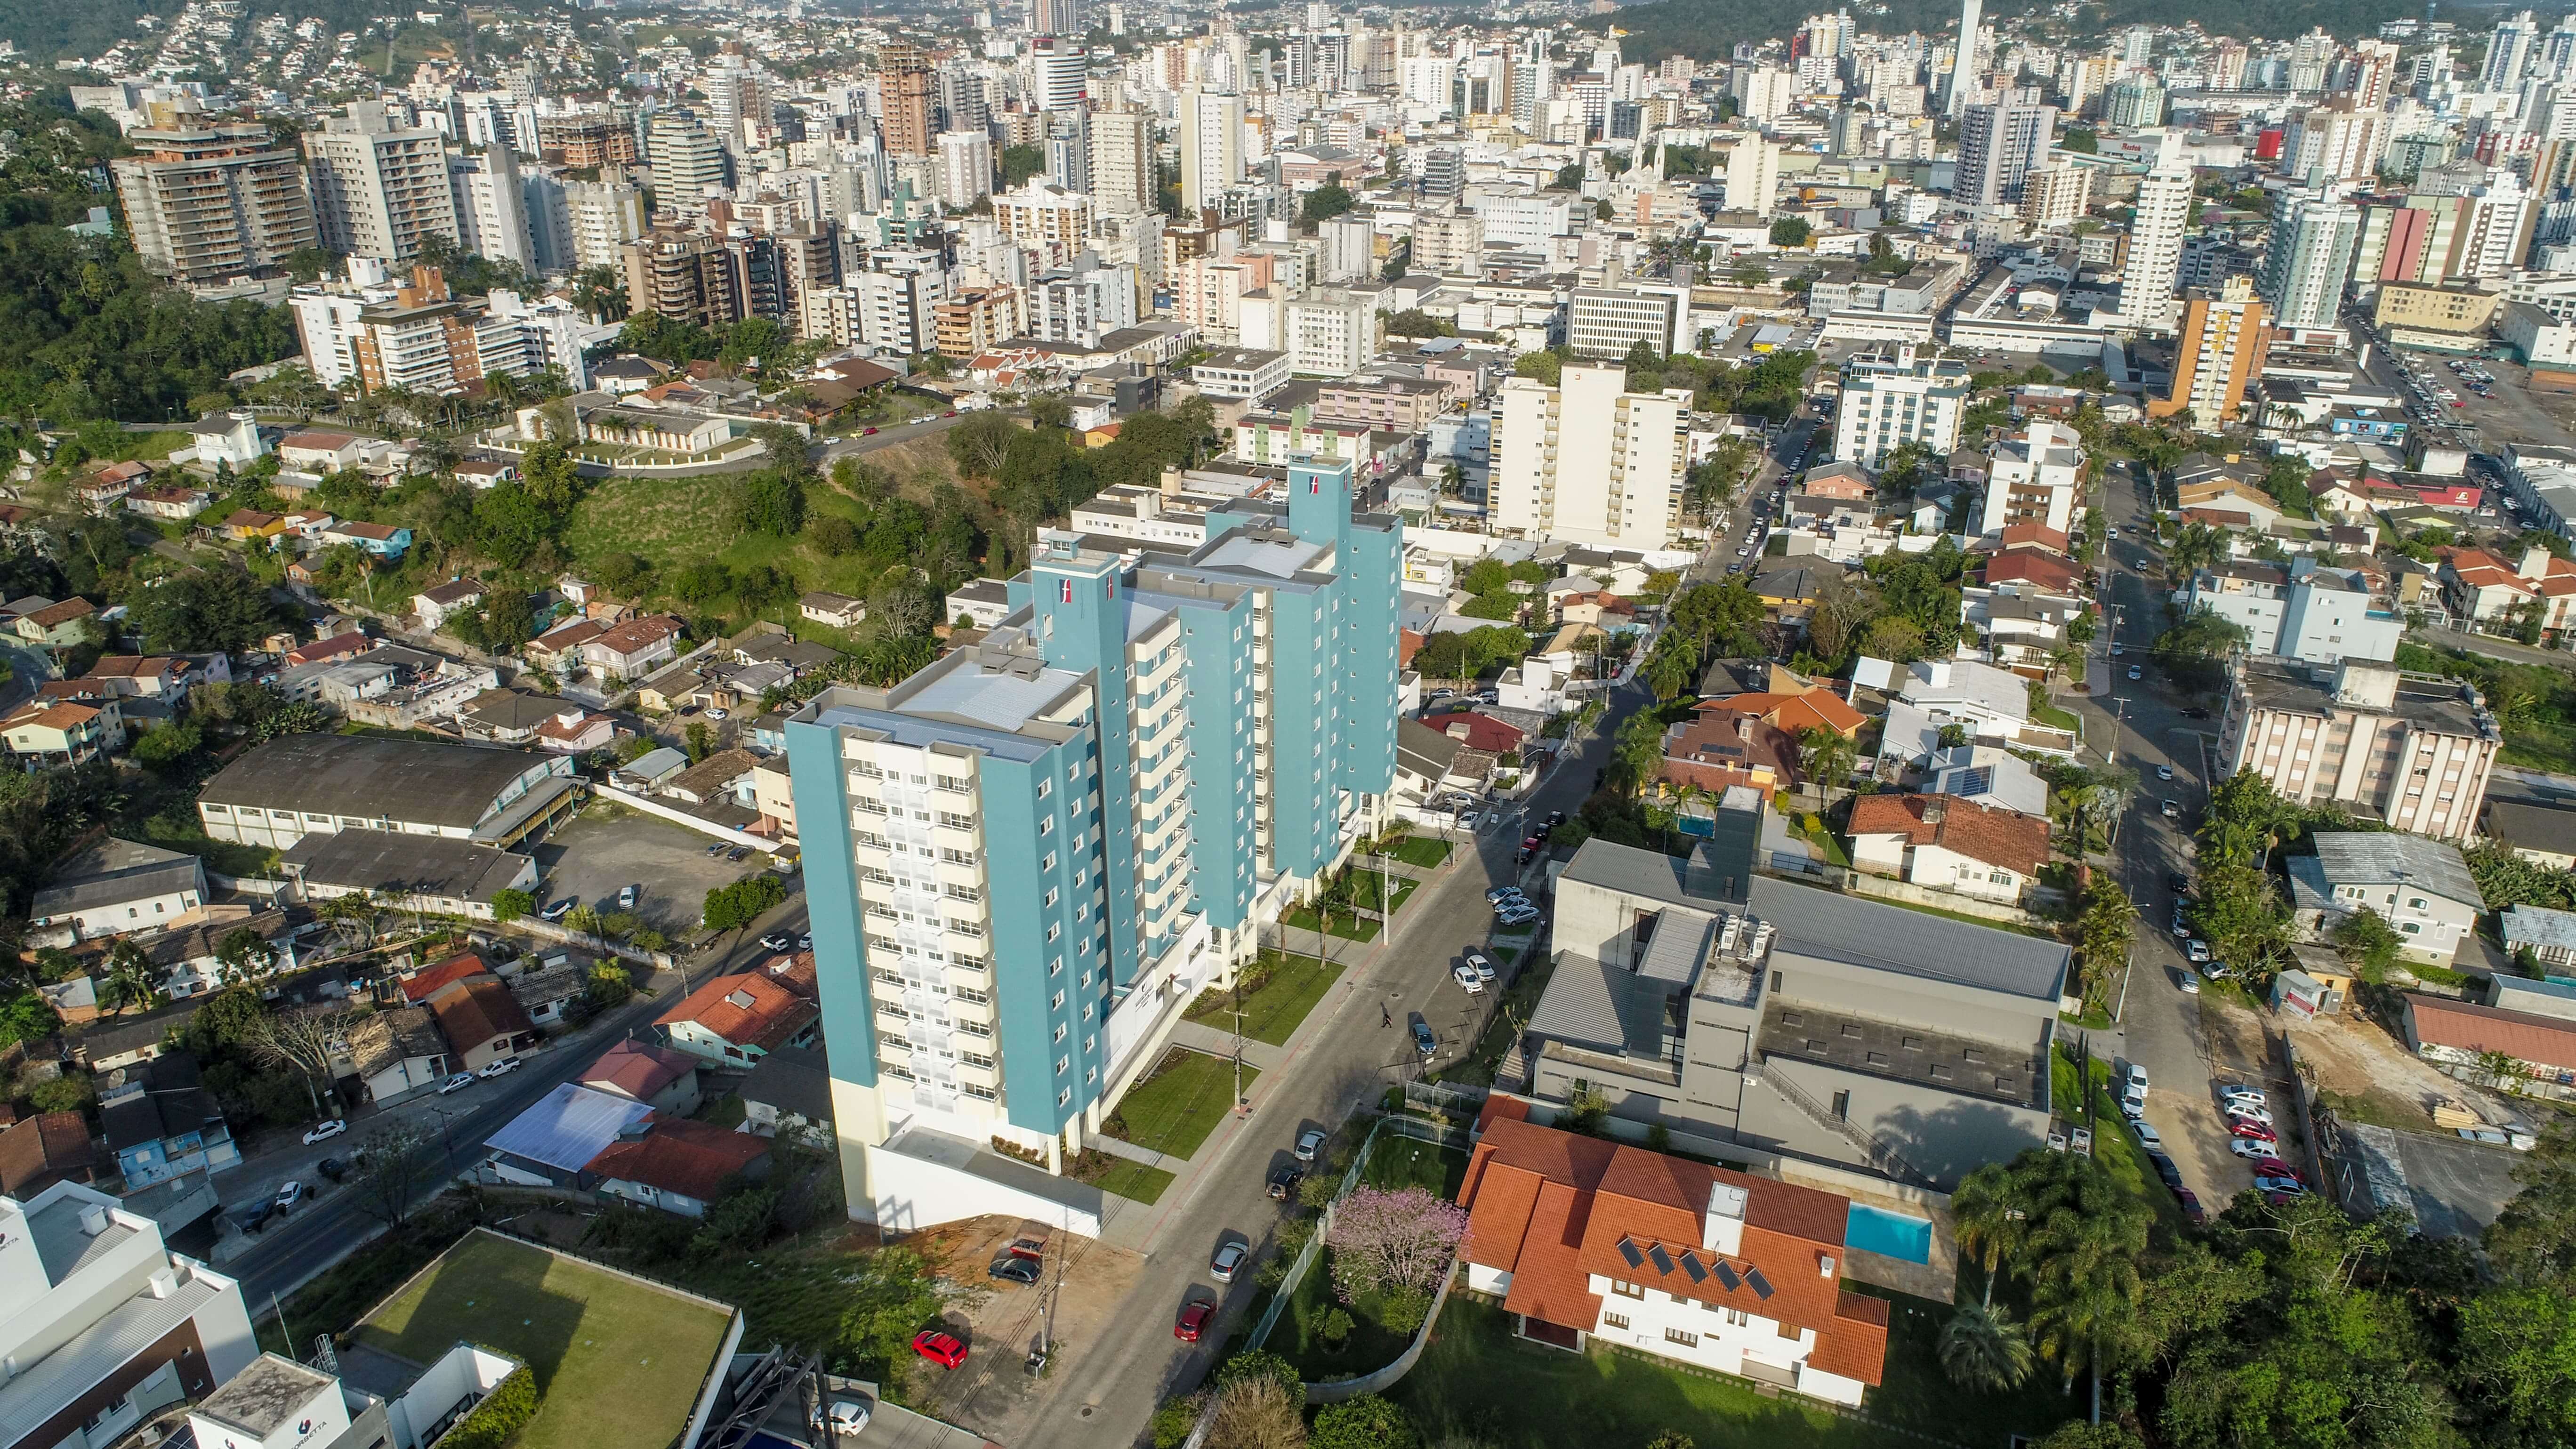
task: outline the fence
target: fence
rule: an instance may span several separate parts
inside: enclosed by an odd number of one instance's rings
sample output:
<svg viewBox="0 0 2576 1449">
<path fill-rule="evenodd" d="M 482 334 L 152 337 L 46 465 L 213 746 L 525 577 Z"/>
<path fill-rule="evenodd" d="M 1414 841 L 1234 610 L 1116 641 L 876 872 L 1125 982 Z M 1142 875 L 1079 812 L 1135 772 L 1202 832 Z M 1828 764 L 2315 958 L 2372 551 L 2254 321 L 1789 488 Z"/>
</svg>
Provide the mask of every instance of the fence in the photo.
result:
<svg viewBox="0 0 2576 1449">
<path fill-rule="evenodd" d="M 1443 1130 L 1404 1116 L 1381 1116 L 1372 1126 L 1318 1220 L 1315 1231 L 1290 1264 L 1263 1315 L 1246 1339 L 1245 1350 L 1261 1349 L 1304 1278 L 1321 1255 L 1330 1230 L 1335 1206 L 1357 1186 L 1382 1134 L 1444 1146 L 1465 1146 L 1468 1134 L 1462 1129 Z"/>
<path fill-rule="evenodd" d="M 602 937 L 575 931 L 537 917 L 522 917 L 509 923 L 507 929 L 524 933 L 538 939 L 577 947 L 604 955 L 610 955 L 658 969 L 677 969 L 678 958 L 670 952 L 645 950 Z"/>
</svg>

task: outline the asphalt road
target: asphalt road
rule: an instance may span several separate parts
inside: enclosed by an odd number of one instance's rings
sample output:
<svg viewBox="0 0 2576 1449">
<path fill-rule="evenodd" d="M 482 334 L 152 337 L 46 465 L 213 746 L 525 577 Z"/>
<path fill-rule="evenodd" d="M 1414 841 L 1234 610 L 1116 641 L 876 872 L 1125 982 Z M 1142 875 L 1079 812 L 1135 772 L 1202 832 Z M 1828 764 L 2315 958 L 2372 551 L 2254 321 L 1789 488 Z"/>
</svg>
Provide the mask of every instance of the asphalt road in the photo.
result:
<svg viewBox="0 0 2576 1449">
<path fill-rule="evenodd" d="M 2118 619 L 2109 641 L 2124 646 L 2124 657 L 2108 661 L 2110 691 L 2084 699 L 2088 738 L 2116 765 L 2134 772 L 2139 784 L 2119 822 L 2108 864 L 2140 914 L 2127 982 L 2112 993 L 2119 1013 L 2115 1031 L 2095 1034 L 2096 1051 L 2146 1066 L 2151 1084 L 2146 1115 L 2204 1206 L 2214 1212 L 2251 1180 L 2240 1160 L 2230 1155 L 2215 1104 L 2213 1078 L 2230 1074 L 2211 1062 L 2200 997 L 2180 989 L 2189 965 L 2169 925 L 2175 895 L 2168 877 L 2194 869 L 2190 833 L 2198 825 L 2209 792 L 2207 753 L 2215 720 L 2194 720 L 2181 713 L 2189 704 L 2147 659 L 2147 648 L 2164 627 L 2162 555 L 2150 543 L 2153 494 L 2135 470 L 2122 469 L 2106 485 L 2105 511 L 2123 536 L 2105 547 L 2102 598 Z M 2166 800 L 2175 803 L 2179 819 L 2167 820 L 2162 812 Z"/>
<path fill-rule="evenodd" d="M 1824 422 L 1803 409 L 1792 418 L 1761 455 L 1752 481 L 1729 509 L 1726 528 L 1713 531 L 1709 546 L 1688 575 L 1692 582 L 1709 582 L 1724 579 L 1728 565 L 1736 561 L 1735 550 L 1744 540 L 1753 517 L 1752 502 L 1773 488 L 1797 466 L 1801 466 Z M 1745 561 L 1748 565 L 1758 562 L 1758 553 Z"/>
<path fill-rule="evenodd" d="M 349 1133 L 310 1148 L 287 1136 L 282 1148 L 261 1153 L 216 1180 L 225 1215 L 272 1192 L 290 1177 L 322 1189 L 316 1200 L 263 1230 L 248 1250 L 217 1265 L 217 1270 L 239 1280 L 256 1316 L 273 1297 L 282 1298 L 362 1245 L 382 1227 L 353 1186 L 324 1184 L 315 1166 L 324 1156 L 347 1159 L 360 1149 L 369 1133 L 391 1121 L 422 1120 L 442 1133 L 442 1154 L 435 1173 L 424 1176 L 423 1199 L 441 1189 L 486 1156 L 485 1139 L 560 1084 L 574 1079 L 618 1039 L 649 1031 L 653 1019 L 714 972 L 746 969 L 768 956 L 755 937 L 774 930 L 794 934 L 805 930 L 805 900 L 798 894 L 762 920 L 757 929 L 727 941 L 723 952 L 687 960 L 686 971 L 657 972 L 649 983 L 654 995 L 641 995 L 574 1036 L 562 1038 L 505 1077 L 442 1098 L 433 1093 L 351 1116 Z"/>
</svg>

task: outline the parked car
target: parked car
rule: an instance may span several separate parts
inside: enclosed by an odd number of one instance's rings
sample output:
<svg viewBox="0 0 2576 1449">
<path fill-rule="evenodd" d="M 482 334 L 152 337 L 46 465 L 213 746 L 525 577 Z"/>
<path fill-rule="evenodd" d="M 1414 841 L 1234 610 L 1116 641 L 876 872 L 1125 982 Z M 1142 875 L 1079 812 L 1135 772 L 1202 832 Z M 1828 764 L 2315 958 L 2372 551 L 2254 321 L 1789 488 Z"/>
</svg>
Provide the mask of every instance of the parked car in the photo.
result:
<svg viewBox="0 0 2576 1449">
<path fill-rule="evenodd" d="M 1452 967 L 1452 977 L 1468 995 L 1480 994 L 1483 989 L 1483 982 L 1473 968 L 1462 963 Z"/>
<path fill-rule="evenodd" d="M 1524 890 L 1516 884 L 1492 888 L 1484 894 L 1490 905 L 1499 907 L 1506 902 L 1527 899 Z"/>
<path fill-rule="evenodd" d="M 1322 1147 L 1328 1139 L 1328 1132 L 1319 1128 L 1307 1128 L 1298 1135 L 1292 1152 L 1297 1161 L 1310 1163 L 1316 1161 Z"/>
<path fill-rule="evenodd" d="M 1193 1299 L 1182 1306 L 1173 1331 L 1176 1338 L 1186 1342 L 1199 1342 L 1218 1305 L 1212 1299 Z"/>
<path fill-rule="evenodd" d="M 305 1186 L 298 1180 L 289 1180 L 281 1185 L 273 1200 L 280 1211 L 290 1209 L 302 1202 L 306 1195 Z"/>
<path fill-rule="evenodd" d="M 2277 1142 L 2277 1135 L 2272 1128 L 2264 1124 L 2240 1119 L 2231 1119 L 2228 1124 L 2232 1137 L 2268 1144 Z"/>
<path fill-rule="evenodd" d="M 703 853 L 710 858 L 721 856 L 727 848 L 721 840 L 709 844 Z"/>
<path fill-rule="evenodd" d="M 2273 1140 L 2232 1137 L 2229 1143 L 2229 1151 L 2239 1158 L 2257 1161 L 2274 1158 L 2277 1152 L 2277 1147 Z"/>
<path fill-rule="evenodd" d="M 2259 1107 L 2268 1105 L 2268 1095 L 2261 1089 L 2242 1084 L 2222 1083 L 2216 1087 L 2221 1100 L 2227 1102 L 2242 1102 Z"/>
<path fill-rule="evenodd" d="M 866 1402 L 848 1399 L 833 1399 L 828 1406 L 817 1403 L 811 1427 L 817 1430 L 827 1430 L 832 1436 L 854 1436 L 864 1431 L 870 1422 L 871 1406 Z"/>
<path fill-rule="evenodd" d="M 1249 1256 L 1249 1250 L 1243 1242 L 1229 1241 L 1220 1246 L 1211 1260 L 1209 1269 L 1211 1276 L 1221 1283 L 1230 1283 Z"/>
<path fill-rule="evenodd" d="M 2187 959 L 2195 965 L 2208 962 L 2213 959 L 2210 949 L 2206 943 L 2197 938 L 2189 938 L 2184 943 L 2184 950 Z"/>
<path fill-rule="evenodd" d="M 516 1070 L 522 1063 L 522 1059 L 509 1057 L 490 1062 L 476 1074 L 484 1078 L 498 1078 Z"/>
<path fill-rule="evenodd" d="M 2160 1151 L 2148 1153 L 2149 1160 L 2157 1175 L 2169 1188 L 2178 1189 L 2183 1186 L 2180 1170 L 2171 1157 Z"/>
<path fill-rule="evenodd" d="M 438 1089 L 439 1095 L 447 1095 L 471 1086 L 476 1082 L 477 1078 L 472 1072 L 457 1072 L 441 1083 Z"/>
<path fill-rule="evenodd" d="M 750 853 L 750 847 L 737 845 L 728 850 L 726 858 L 729 862 L 738 863 L 746 859 Z"/>
<path fill-rule="evenodd" d="M 2160 1135 L 2156 1129 L 2142 1120 L 2133 1120 L 2130 1124 L 2131 1129 L 2142 1146 L 2149 1151 L 2164 1151 Z"/>
<path fill-rule="evenodd" d="M 2179 871 L 2169 872 L 2167 880 L 2168 887 L 2178 894 L 2186 894 L 2190 889 L 2190 882 L 2188 876 L 2184 873 Z"/>
<path fill-rule="evenodd" d="M 792 939 L 784 933 L 771 933 L 759 938 L 758 944 L 765 949 L 774 952 L 785 952 L 792 943 Z"/>
<path fill-rule="evenodd" d="M 578 904 L 578 897 L 569 896 L 553 901 L 540 911 L 541 919 L 551 922 L 560 920 Z"/>
<path fill-rule="evenodd" d="M 1466 966 L 1474 971 L 1482 983 L 1491 984 L 1497 980 L 1497 973 L 1492 961 L 1479 950 L 1470 949 L 1465 952 L 1464 958 Z"/>
<path fill-rule="evenodd" d="M 348 1130 L 346 1121 L 342 1119 L 331 1119 L 318 1124 L 302 1135 L 303 1145 L 314 1145 L 343 1134 Z"/>
<path fill-rule="evenodd" d="M 273 1198 L 264 1198 L 234 1214 L 234 1221 L 237 1227 L 246 1234 L 258 1234 L 279 1211 Z"/>
<path fill-rule="evenodd" d="M 1274 1169 L 1267 1181 L 1267 1193 L 1272 1199 L 1285 1201 L 1291 1198 L 1306 1175 L 1303 1168 L 1290 1164 Z"/>
<path fill-rule="evenodd" d="M 2231 1101 L 2223 1109 L 2224 1114 L 2232 1120 L 2253 1122 L 2268 1127 L 2277 1126 L 2267 1109 Z"/>
<path fill-rule="evenodd" d="M 2187 1188 L 2174 1188 L 2174 1194 L 2185 1217 L 2195 1227 L 2207 1226 L 2207 1218 L 2204 1208 L 2195 1193 Z"/>
<path fill-rule="evenodd" d="M 2192 995 L 2197 995 L 2201 993 L 2201 985 L 2198 977 L 2186 972 L 2179 977 L 2179 988 L 2183 994 Z"/>
<path fill-rule="evenodd" d="M 1418 1054 L 1427 1061 L 1437 1054 L 1437 1041 L 1431 1026 L 1419 1012 L 1411 1014 L 1409 1028 L 1411 1037 Z"/>
<path fill-rule="evenodd" d="M 947 1369 L 953 1370 L 965 1363 L 970 1351 L 969 1346 L 954 1335 L 940 1330 L 923 1330 L 912 1339 L 912 1346 L 918 1355 Z"/>
<path fill-rule="evenodd" d="M 2258 1175 L 2255 1179 L 2255 1187 L 2267 1194 L 2293 1198 L 2305 1195 L 2307 1191 L 2306 1185 L 2296 1179 Z"/>
<path fill-rule="evenodd" d="M 1507 927 L 1516 927 L 1533 923 L 1539 918 L 1539 912 L 1533 907 L 1523 905 L 1501 912 L 1497 918 L 1500 925 Z"/>
<path fill-rule="evenodd" d="M 988 1264 L 988 1277 L 994 1280 L 1030 1286 L 1036 1285 L 1042 1277 L 1042 1264 L 1006 1251 Z"/>
<path fill-rule="evenodd" d="M 2160 814 L 2167 820 L 2179 820 L 2182 815 L 2177 800 L 2167 799 L 2160 804 Z"/>
<path fill-rule="evenodd" d="M 630 911 L 634 909 L 639 898 L 640 887 L 634 884 L 629 884 L 621 888 L 617 898 L 618 909 L 622 911 Z"/>
<path fill-rule="evenodd" d="M 336 1158 L 324 1157 L 317 1165 L 317 1170 L 322 1177 L 335 1183 L 343 1180 L 348 1170 L 347 1164 Z"/>
<path fill-rule="evenodd" d="M 2159 764 L 2156 768 L 2157 778 L 2161 781 L 2170 781 L 2175 778 L 2173 770 L 2169 765 Z"/>
</svg>

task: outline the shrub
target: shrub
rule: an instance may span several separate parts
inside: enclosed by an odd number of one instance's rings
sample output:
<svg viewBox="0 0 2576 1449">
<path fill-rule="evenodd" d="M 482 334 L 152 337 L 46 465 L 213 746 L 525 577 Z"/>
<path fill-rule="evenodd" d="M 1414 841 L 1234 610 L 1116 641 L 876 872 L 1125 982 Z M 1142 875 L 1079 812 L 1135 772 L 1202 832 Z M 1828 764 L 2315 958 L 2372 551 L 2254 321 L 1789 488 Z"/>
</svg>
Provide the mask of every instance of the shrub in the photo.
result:
<svg viewBox="0 0 2576 1449">
<path fill-rule="evenodd" d="M 1345 1344 L 1356 1325 L 1350 1314 L 1345 1310 L 1337 1306 L 1330 1309 L 1321 1321 L 1318 1331 L 1324 1343 L 1335 1351 L 1339 1351 Z"/>
<path fill-rule="evenodd" d="M 1151 1422 L 1152 1443 L 1155 1449 L 1178 1449 L 1185 1444 L 1195 1428 L 1202 1409 L 1202 1400 L 1196 1395 L 1168 1400 L 1156 1412 Z"/>
<path fill-rule="evenodd" d="M 495 1386 L 489 1395 L 441 1438 L 443 1449 L 502 1449 L 534 1415 L 538 1406 L 538 1397 L 532 1371 L 523 1364 Z"/>
</svg>

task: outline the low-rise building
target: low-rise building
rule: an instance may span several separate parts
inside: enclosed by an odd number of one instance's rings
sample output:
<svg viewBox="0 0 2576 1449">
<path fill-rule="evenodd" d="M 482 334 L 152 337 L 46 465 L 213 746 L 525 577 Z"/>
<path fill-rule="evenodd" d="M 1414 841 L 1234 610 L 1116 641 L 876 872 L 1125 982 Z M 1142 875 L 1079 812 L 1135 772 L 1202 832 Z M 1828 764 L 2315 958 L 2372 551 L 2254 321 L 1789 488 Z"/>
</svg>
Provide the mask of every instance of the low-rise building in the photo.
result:
<svg viewBox="0 0 2576 1449">
<path fill-rule="evenodd" d="M 309 833 L 367 830 L 466 840 L 501 850 L 538 835 L 571 810 L 576 795 L 575 763 L 568 757 L 479 746 L 321 733 L 289 735 L 253 747 L 211 778 L 198 794 L 198 810 L 206 832 L 215 839 L 287 850 Z"/>
<path fill-rule="evenodd" d="M 2287 858 L 2294 915 L 2300 926 L 2318 937 L 2329 935 L 2342 920 L 2367 908 L 2393 927 L 2403 939 L 2402 952 L 2410 960 L 2448 965 L 2471 938 L 2486 902 L 2458 849 L 2448 842 L 2393 832 L 2320 831 L 2310 834 L 2316 853 Z"/>
<path fill-rule="evenodd" d="M 2538 865 L 2557 870 L 2576 869 L 2576 806 L 2541 799 L 2491 798 L 2486 802 L 2479 833 L 2485 838 L 2506 844 L 2515 854 Z"/>
<path fill-rule="evenodd" d="M 383 908 L 486 921 L 494 919 L 496 899 L 501 891 L 533 892 L 540 879 L 534 858 L 467 840 L 379 830 L 344 830 L 330 833 L 308 833 L 281 854 L 279 866 L 288 879 L 301 883 L 307 900 L 321 901 L 364 892 Z"/>
<path fill-rule="evenodd" d="M 52 882 L 35 893 L 28 908 L 32 926 L 67 929 L 74 940 L 90 940 L 130 933 L 167 929 L 194 918 L 208 894 L 202 858 L 151 845 L 111 837 L 57 866 Z"/>
<path fill-rule="evenodd" d="M 607 1051 L 577 1078 L 583 1087 L 647 1104 L 663 1117 L 693 1116 L 701 1103 L 700 1060 L 691 1054 L 641 1041 L 624 1041 Z"/>
<path fill-rule="evenodd" d="M 479 608 L 489 589 L 478 580 L 453 579 L 418 592 L 413 598 L 413 609 L 423 629 L 434 632 L 444 627 L 448 620 L 457 614 Z"/>
<path fill-rule="evenodd" d="M 777 957 L 760 970 L 717 976 L 657 1018 L 674 1047 L 717 1064 L 748 1065 L 781 1046 L 811 1047 L 819 1043 L 819 1008 L 815 994 L 813 958 L 810 953 L 794 957 Z"/>
<path fill-rule="evenodd" d="M 2285 567 L 2256 560 L 2231 560 L 2196 572 L 2186 606 L 2195 612 L 2204 608 L 2248 630 L 2248 648 L 2257 655 L 2279 655 L 2328 666 L 2347 658 L 2369 661 L 2392 660 L 2406 626 L 2402 616 L 2379 605 L 2357 571 L 2319 567 L 2312 556 L 2300 556 Z"/>
<path fill-rule="evenodd" d="M 465 981 L 430 1002 L 429 1007 L 449 1045 L 455 1065 L 460 1070 L 478 1071 L 494 1062 L 519 1056 L 542 1045 L 542 1035 L 504 983 L 488 977 Z"/>
<path fill-rule="evenodd" d="M 2567 974 L 2568 968 L 2576 966 L 2576 913 L 2517 903 L 2498 914 L 2502 938 L 2509 953 L 2519 959 L 2526 949 L 2543 968 L 2553 968 L 2556 974 Z"/>
<path fill-rule="evenodd" d="M 1898 877 L 1910 883 L 2004 904 L 2017 904 L 2050 858 L 2048 820 L 1942 795 L 1880 793 L 1856 798 L 1849 822 L 1852 863 L 1859 870 Z"/>
<path fill-rule="evenodd" d="M 99 1108 L 107 1142 L 128 1187 L 145 1186 L 192 1171 L 218 1173 L 239 1165 L 242 1157 L 219 1107 L 203 1086 L 198 1060 L 191 1052 L 173 1051 L 107 1072 L 100 1084 Z"/>
<path fill-rule="evenodd" d="M 2404 994 L 2403 1030 L 2407 1044 L 2422 1059 L 2447 1074 L 2483 1087 L 2505 1086 L 2505 1081 L 2518 1077 L 2508 1089 L 2563 1100 L 2576 1096 L 2576 1021 L 2562 1015 L 2507 1009 L 2412 992 Z"/>
<path fill-rule="evenodd" d="M 347 1057 L 369 1100 L 381 1106 L 401 1100 L 419 1091 L 437 1086 L 451 1074 L 447 1043 L 428 1007 L 408 1005 L 384 1009 L 356 1019 L 346 1030 Z"/>
</svg>

